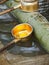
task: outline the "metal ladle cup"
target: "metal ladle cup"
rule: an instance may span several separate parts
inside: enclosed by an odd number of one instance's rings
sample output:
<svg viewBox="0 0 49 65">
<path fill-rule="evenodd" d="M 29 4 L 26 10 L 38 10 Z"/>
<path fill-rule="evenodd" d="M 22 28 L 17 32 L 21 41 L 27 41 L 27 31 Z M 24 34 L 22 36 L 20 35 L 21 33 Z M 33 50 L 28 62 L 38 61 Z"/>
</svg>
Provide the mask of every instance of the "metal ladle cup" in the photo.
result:
<svg viewBox="0 0 49 65">
<path fill-rule="evenodd" d="M 0 49 L 0 52 L 4 51 L 6 49 L 14 43 L 16 43 L 20 41 L 24 42 L 30 39 L 33 31 L 33 29 L 31 25 L 27 23 L 24 23 L 17 25 L 13 28 L 11 32 L 15 39 L 13 40 L 4 47 Z"/>
</svg>

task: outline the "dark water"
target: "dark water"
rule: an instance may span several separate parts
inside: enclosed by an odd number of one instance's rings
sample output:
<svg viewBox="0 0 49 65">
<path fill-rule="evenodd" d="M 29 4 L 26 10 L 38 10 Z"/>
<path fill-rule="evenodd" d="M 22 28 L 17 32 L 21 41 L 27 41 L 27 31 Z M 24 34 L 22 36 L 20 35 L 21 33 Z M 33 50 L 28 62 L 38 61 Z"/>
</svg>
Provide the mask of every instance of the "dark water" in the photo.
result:
<svg viewBox="0 0 49 65">
<path fill-rule="evenodd" d="M 5 45 L 12 40 L 13 40 L 13 38 L 11 34 L 11 30 L 15 25 L 19 24 L 19 21 L 16 19 L 10 14 L 5 14 L 1 16 L 0 17 L 0 41 L 3 42 L 1 43 Z M 35 40 L 33 41 L 29 42 L 33 44 L 32 45 L 31 47 L 26 47 L 15 45 L 15 44 L 11 47 L 9 48 L 11 49 L 8 49 L 9 52 L 15 54 L 22 54 L 26 56 L 29 55 L 36 55 L 45 53 L 45 52 L 38 44 L 37 46 L 37 42 Z M 4 11 L 7 7 L 4 5 L 0 5 L 0 11 L 3 11 L 4 8 Z M 44 15 L 44 14 L 43 13 L 43 15 Z M 46 13 L 46 15 L 47 15 L 47 14 Z M 49 19 L 49 18 L 48 17 L 48 19 Z M 19 43 L 20 45 L 20 42 Z M 27 41 L 27 43 L 28 43 L 28 42 Z"/>
</svg>

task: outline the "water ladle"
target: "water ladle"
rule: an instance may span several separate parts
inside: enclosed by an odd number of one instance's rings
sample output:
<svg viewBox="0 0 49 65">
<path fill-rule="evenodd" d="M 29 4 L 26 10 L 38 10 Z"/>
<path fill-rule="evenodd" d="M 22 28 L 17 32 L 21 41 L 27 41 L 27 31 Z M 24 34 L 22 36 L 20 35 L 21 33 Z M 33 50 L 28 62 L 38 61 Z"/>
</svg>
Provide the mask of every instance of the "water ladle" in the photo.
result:
<svg viewBox="0 0 49 65">
<path fill-rule="evenodd" d="M 8 13 L 18 8 L 19 8 L 24 11 L 29 12 L 37 11 L 38 9 L 38 1 L 36 0 L 21 0 L 19 4 L 14 6 L 15 7 L 12 7 L 2 12 L 0 12 L 0 15 L 2 15 L 6 13 Z"/>
<path fill-rule="evenodd" d="M 31 39 L 32 37 L 31 38 L 33 30 L 33 29 L 31 25 L 27 23 L 24 23 L 17 25 L 13 28 L 11 32 L 13 37 L 16 38 L 2 48 L 0 49 L 0 53 L 1 52 L 7 49 L 8 48 L 10 48 L 8 47 L 15 43 L 17 44 L 17 42 L 21 42 L 19 41 L 25 42 Z"/>
</svg>

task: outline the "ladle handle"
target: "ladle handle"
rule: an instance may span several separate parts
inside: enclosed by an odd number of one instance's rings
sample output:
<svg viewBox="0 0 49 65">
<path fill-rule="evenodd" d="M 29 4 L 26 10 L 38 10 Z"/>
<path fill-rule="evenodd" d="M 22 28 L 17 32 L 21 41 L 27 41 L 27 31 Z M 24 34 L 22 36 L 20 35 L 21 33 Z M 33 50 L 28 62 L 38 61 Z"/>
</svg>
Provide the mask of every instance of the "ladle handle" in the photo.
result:
<svg viewBox="0 0 49 65">
<path fill-rule="evenodd" d="M 22 4 L 18 4 L 18 5 L 8 9 L 2 12 L 0 12 L 0 15 L 2 15 L 10 12 L 20 7 L 21 5 Z"/>
<path fill-rule="evenodd" d="M 20 41 L 20 39 L 15 39 L 13 40 L 5 46 L 4 47 L 0 49 L 0 53 L 7 49 L 8 48 L 14 43 L 18 43 L 16 42 Z"/>
<path fill-rule="evenodd" d="M 1 15 L 5 14 L 13 10 L 13 8 L 9 8 L 11 9 L 8 9 L 2 12 L 0 12 L 0 16 Z"/>
<path fill-rule="evenodd" d="M 0 4 L 2 4 L 7 1 L 9 0 L 2 0 L 1 2 L 0 0 Z"/>
</svg>

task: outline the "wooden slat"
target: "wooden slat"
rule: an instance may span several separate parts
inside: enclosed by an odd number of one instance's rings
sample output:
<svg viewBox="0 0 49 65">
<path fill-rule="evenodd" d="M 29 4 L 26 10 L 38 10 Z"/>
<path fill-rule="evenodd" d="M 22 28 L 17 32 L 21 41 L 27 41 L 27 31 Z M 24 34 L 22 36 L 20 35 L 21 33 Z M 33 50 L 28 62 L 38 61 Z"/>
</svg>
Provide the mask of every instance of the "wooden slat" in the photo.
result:
<svg viewBox="0 0 49 65">
<path fill-rule="evenodd" d="M 16 55 L 8 53 L 6 55 L 5 53 L 6 59 L 13 65 L 17 65 L 15 64 L 20 65 L 49 65 L 49 54 L 42 55 L 36 56 L 32 57 L 34 56 L 30 57 L 26 57 L 21 55 Z"/>
<path fill-rule="evenodd" d="M 1 55 L 0 56 L 0 65 L 12 65 L 10 64 L 9 63 L 7 60 L 7 58 L 6 60 L 4 54 L 3 54 Z"/>
<path fill-rule="evenodd" d="M 5 52 L 5 51 L 2 53 L 0 53 L 0 65 L 11 65 L 7 60 L 4 54 Z M 0 41 L 0 49 L 4 46 Z"/>
</svg>

